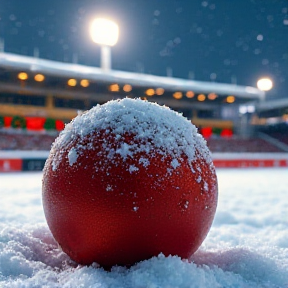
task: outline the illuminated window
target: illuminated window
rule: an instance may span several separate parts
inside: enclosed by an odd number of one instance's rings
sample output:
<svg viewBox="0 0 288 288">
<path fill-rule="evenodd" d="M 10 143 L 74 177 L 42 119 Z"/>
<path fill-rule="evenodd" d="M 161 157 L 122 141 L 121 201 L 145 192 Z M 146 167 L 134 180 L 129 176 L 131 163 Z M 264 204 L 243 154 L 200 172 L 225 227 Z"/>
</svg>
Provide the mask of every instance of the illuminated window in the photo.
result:
<svg viewBox="0 0 288 288">
<path fill-rule="evenodd" d="M 23 80 L 27 80 L 28 78 L 28 74 L 24 72 L 20 72 L 18 75 L 18 79 Z"/>
<path fill-rule="evenodd" d="M 146 90 L 146 95 L 149 96 L 153 96 L 155 94 L 155 90 L 151 88 Z"/>
<path fill-rule="evenodd" d="M 181 92 L 175 92 L 173 95 L 174 98 L 177 99 L 181 99 L 183 97 L 183 93 Z"/>
<path fill-rule="evenodd" d="M 73 87 L 77 85 L 77 80 L 72 78 L 68 80 L 67 83 L 69 86 L 73 86 Z"/>
<path fill-rule="evenodd" d="M 195 95 L 196 94 L 192 91 L 187 91 L 186 93 L 186 97 L 189 98 L 193 98 Z"/>
<path fill-rule="evenodd" d="M 202 102 L 205 101 L 206 97 L 204 94 L 199 94 L 197 98 L 198 100 L 198 101 Z"/>
<path fill-rule="evenodd" d="M 229 97 L 228 95 L 226 99 L 227 103 L 234 103 L 235 101 L 235 97 L 231 95 Z"/>
<path fill-rule="evenodd" d="M 111 84 L 109 87 L 109 91 L 114 92 L 119 92 L 119 85 L 117 84 Z"/>
<path fill-rule="evenodd" d="M 90 85 L 89 80 L 85 79 L 83 79 L 80 81 L 80 85 L 83 87 L 88 87 Z"/>
<path fill-rule="evenodd" d="M 211 100 L 215 100 L 217 98 L 217 94 L 213 93 L 209 93 L 211 94 L 208 94 L 208 99 Z"/>
<path fill-rule="evenodd" d="M 40 82 L 44 81 L 45 77 L 43 74 L 37 74 L 34 76 L 34 80 L 38 82 Z"/>
<path fill-rule="evenodd" d="M 156 93 L 158 96 L 163 95 L 165 90 L 162 88 L 157 88 L 156 91 Z"/>
<path fill-rule="evenodd" d="M 129 84 L 125 84 L 123 87 L 123 91 L 126 92 L 130 92 L 132 90 L 132 86 Z"/>
</svg>

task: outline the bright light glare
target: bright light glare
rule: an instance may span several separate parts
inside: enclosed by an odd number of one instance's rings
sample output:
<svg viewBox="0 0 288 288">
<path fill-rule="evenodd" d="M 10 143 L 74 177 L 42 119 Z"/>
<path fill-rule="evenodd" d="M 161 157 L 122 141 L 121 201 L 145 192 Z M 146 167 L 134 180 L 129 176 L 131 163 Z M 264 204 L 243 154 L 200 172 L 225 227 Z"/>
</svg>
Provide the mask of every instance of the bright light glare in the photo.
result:
<svg viewBox="0 0 288 288">
<path fill-rule="evenodd" d="M 90 29 L 90 34 L 93 41 L 94 42 L 101 45 L 112 46 L 113 46 L 117 43 L 118 39 L 119 31 L 118 25 L 114 22 L 110 20 L 102 18 L 96 18 L 92 23 Z"/>
<path fill-rule="evenodd" d="M 241 106 L 239 107 L 239 111 L 241 114 L 245 114 L 249 111 L 247 111 L 247 107 L 245 106 Z"/>
<path fill-rule="evenodd" d="M 199 94 L 197 98 L 198 100 L 198 101 L 202 102 L 205 101 L 206 97 L 204 94 Z"/>
<path fill-rule="evenodd" d="M 146 95 L 149 96 L 153 96 L 155 94 L 155 90 L 151 88 L 150 88 L 146 90 Z"/>
<path fill-rule="evenodd" d="M 176 99 L 181 99 L 183 95 L 183 93 L 181 92 L 175 92 L 174 94 L 173 92 L 173 97 Z"/>
<path fill-rule="evenodd" d="M 255 106 L 253 105 L 250 105 L 246 106 L 240 106 L 239 108 L 239 112 L 242 114 L 250 113 L 254 113 L 255 111 Z"/>
<path fill-rule="evenodd" d="M 117 84 L 111 84 L 108 89 L 110 90 L 108 91 L 114 92 L 118 92 L 119 90 L 119 85 Z"/>
<path fill-rule="evenodd" d="M 163 95 L 165 91 L 163 88 L 157 88 L 156 90 L 156 94 L 159 96 Z"/>
<path fill-rule="evenodd" d="M 227 103 L 234 103 L 235 101 L 235 97 L 233 95 L 229 95 L 229 97 L 228 95 L 226 99 Z"/>
<path fill-rule="evenodd" d="M 43 74 L 37 74 L 34 76 L 34 80 L 38 82 L 40 82 L 44 81 L 45 77 Z"/>
<path fill-rule="evenodd" d="M 80 81 L 80 85 L 83 87 L 88 87 L 90 83 L 89 84 L 89 80 L 85 79 L 83 79 Z"/>
<path fill-rule="evenodd" d="M 131 92 L 132 90 L 132 86 L 129 84 L 125 84 L 123 87 L 123 91 L 126 92 Z"/>
<path fill-rule="evenodd" d="M 255 106 L 251 105 L 247 106 L 247 111 L 250 113 L 254 113 L 255 111 Z"/>
<path fill-rule="evenodd" d="M 27 80 L 28 78 L 28 74 L 24 72 L 20 72 L 18 75 L 18 79 L 23 80 Z"/>
<path fill-rule="evenodd" d="M 263 78 L 259 80 L 258 79 L 257 85 L 258 89 L 259 89 L 263 91 L 268 91 L 272 89 L 273 87 L 273 83 L 271 79 L 267 78 Z"/>
<path fill-rule="evenodd" d="M 210 93 L 209 95 L 208 93 L 208 99 L 211 100 L 215 100 L 217 97 L 218 96 L 214 93 Z"/>
<path fill-rule="evenodd" d="M 77 80 L 72 78 L 68 80 L 67 83 L 68 85 L 73 87 L 77 85 Z"/>
<path fill-rule="evenodd" d="M 196 94 L 192 91 L 187 91 L 186 93 L 186 97 L 189 98 L 193 98 L 195 95 Z"/>
</svg>

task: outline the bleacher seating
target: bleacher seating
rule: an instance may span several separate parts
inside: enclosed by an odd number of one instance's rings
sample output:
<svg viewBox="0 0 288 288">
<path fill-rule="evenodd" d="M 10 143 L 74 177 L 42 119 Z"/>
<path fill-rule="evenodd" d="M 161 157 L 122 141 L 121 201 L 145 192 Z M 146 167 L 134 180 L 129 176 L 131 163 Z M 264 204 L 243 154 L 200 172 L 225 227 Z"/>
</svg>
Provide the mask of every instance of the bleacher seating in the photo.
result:
<svg viewBox="0 0 288 288">
<path fill-rule="evenodd" d="M 268 135 L 274 138 L 287 145 L 288 145 L 288 133 L 278 132 L 272 132 L 274 133 L 269 133 Z"/>
<path fill-rule="evenodd" d="M 278 140 L 283 143 L 287 145 L 288 145 L 288 123 L 280 123 L 278 124 L 272 125 L 268 125 L 261 127 L 259 127 L 259 132 L 265 133 L 267 135 Z"/>
<path fill-rule="evenodd" d="M 284 151 L 260 138 L 255 138 L 243 139 L 235 137 L 229 138 L 211 138 L 213 137 L 206 139 L 207 140 L 207 144 L 209 148 L 212 152 L 240 152 L 238 153 L 245 152 L 255 152 L 259 153 L 268 152 L 284 152 Z"/>
<path fill-rule="evenodd" d="M 12 129 L 8 130 L 2 129 L 0 132 L 0 150 L 50 150 L 51 146 L 58 134 L 45 133 L 30 133 L 26 131 L 17 130 L 13 131 Z M 207 139 L 207 144 L 212 152 L 279 152 L 283 152 L 282 150 L 260 138 L 256 138 L 244 139 L 234 136 L 229 138 L 223 137 L 211 137 Z"/>
<path fill-rule="evenodd" d="M 31 133 L 19 131 L 10 131 L 0 130 L 0 150 L 50 150 L 51 146 L 54 141 L 57 134 L 53 133 L 50 134 L 46 133 Z"/>
</svg>

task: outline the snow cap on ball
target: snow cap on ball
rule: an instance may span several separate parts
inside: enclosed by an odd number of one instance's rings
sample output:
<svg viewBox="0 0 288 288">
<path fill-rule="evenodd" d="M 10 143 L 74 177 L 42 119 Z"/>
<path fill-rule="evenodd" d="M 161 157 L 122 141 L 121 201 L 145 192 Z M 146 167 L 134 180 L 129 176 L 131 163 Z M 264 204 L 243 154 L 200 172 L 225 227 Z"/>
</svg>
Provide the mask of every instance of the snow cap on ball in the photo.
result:
<svg viewBox="0 0 288 288">
<path fill-rule="evenodd" d="M 102 105 L 98 105 L 73 119 L 60 134 L 53 144 L 51 152 L 54 155 L 51 169 L 56 170 L 62 157 L 61 153 L 54 154 L 53 151 L 59 151 L 77 138 L 83 139 L 96 131 L 103 131 L 110 135 L 114 135 L 115 140 L 121 144 L 116 148 L 110 143 L 102 144 L 109 153 L 110 161 L 116 155 L 122 157 L 123 161 L 130 157 L 132 158 L 137 153 L 152 155 L 155 153 L 172 158 L 171 164 L 172 168 L 177 168 L 185 155 L 189 163 L 199 157 L 207 163 L 213 165 L 211 155 L 205 141 L 201 135 L 197 133 L 197 128 L 188 120 L 179 113 L 174 111 L 167 107 L 139 99 L 132 99 L 127 98 L 120 100 L 112 100 Z M 68 160 L 70 165 L 77 165 L 77 158 L 84 149 L 94 149 L 89 144 L 84 147 L 80 144 L 71 148 L 68 154 Z M 127 133 L 134 136 L 134 142 L 127 143 L 124 137 Z M 149 166 L 149 160 L 144 157 L 139 160 L 143 166 Z"/>
</svg>

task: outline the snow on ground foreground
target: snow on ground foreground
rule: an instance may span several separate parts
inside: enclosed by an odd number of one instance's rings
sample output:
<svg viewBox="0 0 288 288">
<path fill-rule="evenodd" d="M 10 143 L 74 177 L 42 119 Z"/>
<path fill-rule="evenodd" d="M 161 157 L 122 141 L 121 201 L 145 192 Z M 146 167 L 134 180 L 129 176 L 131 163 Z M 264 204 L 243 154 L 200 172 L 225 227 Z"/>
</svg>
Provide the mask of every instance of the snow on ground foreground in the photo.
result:
<svg viewBox="0 0 288 288">
<path fill-rule="evenodd" d="M 51 288 L 60 287 L 93 287 L 101 288 L 105 287 L 158 288 L 195 287 L 199 288 L 206 287 L 265 287 L 269 288 L 278 287 L 288 288 L 288 174 L 287 169 L 244 169 L 218 170 L 219 186 L 219 202 L 215 220 L 208 236 L 200 248 L 193 256 L 190 262 L 183 260 L 176 256 L 166 257 L 161 255 L 137 264 L 129 269 L 121 267 L 114 267 L 110 273 L 96 266 L 92 267 L 78 266 L 74 263 L 58 248 L 49 231 L 44 216 L 41 201 L 41 183 L 42 173 L 0 174 L 0 287 L 47 287 Z"/>
</svg>

